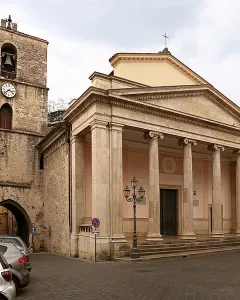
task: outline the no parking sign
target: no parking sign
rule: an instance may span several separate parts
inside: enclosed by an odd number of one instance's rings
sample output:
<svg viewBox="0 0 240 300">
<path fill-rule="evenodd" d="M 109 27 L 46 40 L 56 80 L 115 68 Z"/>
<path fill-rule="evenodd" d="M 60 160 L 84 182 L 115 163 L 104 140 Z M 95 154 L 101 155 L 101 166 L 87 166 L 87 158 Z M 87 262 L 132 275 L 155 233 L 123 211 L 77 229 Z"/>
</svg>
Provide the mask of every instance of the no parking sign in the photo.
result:
<svg viewBox="0 0 240 300">
<path fill-rule="evenodd" d="M 92 226 L 97 227 L 99 227 L 100 223 L 100 220 L 97 218 L 93 218 L 92 221 Z"/>
</svg>

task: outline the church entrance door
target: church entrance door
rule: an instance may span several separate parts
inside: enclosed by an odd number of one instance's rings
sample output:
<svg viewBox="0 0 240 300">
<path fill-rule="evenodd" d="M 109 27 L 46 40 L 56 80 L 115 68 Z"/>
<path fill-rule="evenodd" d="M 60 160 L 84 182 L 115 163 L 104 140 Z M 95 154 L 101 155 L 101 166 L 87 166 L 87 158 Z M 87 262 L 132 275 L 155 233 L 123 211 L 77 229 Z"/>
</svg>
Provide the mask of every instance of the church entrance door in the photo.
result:
<svg viewBox="0 0 240 300">
<path fill-rule="evenodd" d="M 177 192 L 179 191 L 172 189 L 161 189 L 160 192 L 160 229 L 161 235 L 170 235 L 174 236 L 177 235 Z"/>
</svg>

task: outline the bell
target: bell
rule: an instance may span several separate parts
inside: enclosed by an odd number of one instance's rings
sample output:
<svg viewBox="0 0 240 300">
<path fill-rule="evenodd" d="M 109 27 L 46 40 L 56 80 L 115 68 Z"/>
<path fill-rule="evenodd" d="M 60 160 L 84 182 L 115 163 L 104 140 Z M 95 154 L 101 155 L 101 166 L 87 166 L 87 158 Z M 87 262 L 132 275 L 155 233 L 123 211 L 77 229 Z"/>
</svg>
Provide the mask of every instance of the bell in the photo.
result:
<svg viewBox="0 0 240 300">
<path fill-rule="evenodd" d="M 11 55 L 7 53 L 6 55 L 6 59 L 5 60 L 4 65 L 8 65 L 13 66 L 11 58 Z"/>
</svg>

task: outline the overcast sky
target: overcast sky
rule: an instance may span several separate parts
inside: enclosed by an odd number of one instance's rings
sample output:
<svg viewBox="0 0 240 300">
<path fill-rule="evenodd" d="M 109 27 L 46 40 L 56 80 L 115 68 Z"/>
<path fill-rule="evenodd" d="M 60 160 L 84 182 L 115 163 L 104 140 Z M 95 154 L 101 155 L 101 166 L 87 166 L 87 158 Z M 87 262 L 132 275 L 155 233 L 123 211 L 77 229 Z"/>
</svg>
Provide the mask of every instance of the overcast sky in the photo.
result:
<svg viewBox="0 0 240 300">
<path fill-rule="evenodd" d="M 95 71 L 103 72 L 108 74 L 112 69 L 108 60 L 115 52 L 158 52 L 164 48 L 164 39 L 162 35 L 166 31 L 170 38 L 168 46 L 171 53 L 218 89 L 233 101 L 240 105 L 239 79 L 240 61 L 240 0 L 234 0 L 84 0 L 0 0 L 0 18 L 6 18 L 11 13 L 13 21 L 18 23 L 18 30 L 33 35 L 49 40 L 48 67 L 48 87 L 50 88 L 49 99 L 54 100 L 61 98 L 68 102 L 73 98 L 79 97 L 90 84 L 88 77 Z"/>
</svg>

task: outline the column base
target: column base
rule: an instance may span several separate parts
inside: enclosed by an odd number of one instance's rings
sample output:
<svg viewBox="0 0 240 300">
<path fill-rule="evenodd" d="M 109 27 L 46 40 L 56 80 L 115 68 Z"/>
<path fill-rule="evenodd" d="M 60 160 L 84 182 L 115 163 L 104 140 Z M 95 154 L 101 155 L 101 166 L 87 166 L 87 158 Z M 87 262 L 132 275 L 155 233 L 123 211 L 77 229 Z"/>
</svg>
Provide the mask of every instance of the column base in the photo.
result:
<svg viewBox="0 0 240 300">
<path fill-rule="evenodd" d="M 157 234 L 148 234 L 146 240 L 147 241 L 162 241 L 163 239 L 161 234 L 159 233 Z"/>
<path fill-rule="evenodd" d="M 196 240 L 196 235 L 193 233 L 184 233 L 182 234 L 181 235 L 181 239 L 184 240 Z"/>
<path fill-rule="evenodd" d="M 240 230 L 238 230 L 235 232 L 235 236 L 240 237 Z"/>
<path fill-rule="evenodd" d="M 114 234 L 111 239 L 111 242 L 116 243 L 127 243 L 127 241 L 124 235 L 125 234 Z"/>
<path fill-rule="evenodd" d="M 74 233 L 71 233 L 70 242 L 70 256 L 73 257 L 77 257 L 79 256 L 78 249 L 78 234 Z"/>
<path fill-rule="evenodd" d="M 224 238 L 224 236 L 223 232 L 213 232 L 210 234 L 210 238 Z"/>
</svg>

